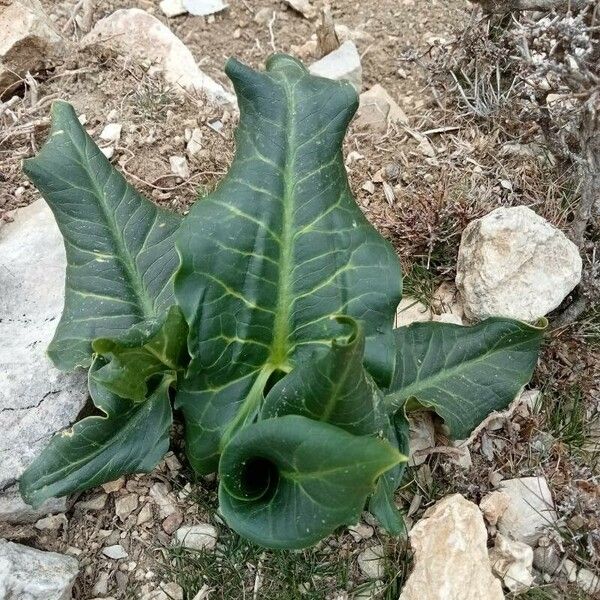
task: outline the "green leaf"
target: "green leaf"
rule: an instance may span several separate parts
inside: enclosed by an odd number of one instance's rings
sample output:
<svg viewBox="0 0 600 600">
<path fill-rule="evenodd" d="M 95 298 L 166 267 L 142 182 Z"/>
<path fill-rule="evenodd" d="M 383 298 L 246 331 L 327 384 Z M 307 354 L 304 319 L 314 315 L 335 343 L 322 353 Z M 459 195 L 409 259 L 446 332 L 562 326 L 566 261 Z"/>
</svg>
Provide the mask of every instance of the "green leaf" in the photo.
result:
<svg viewBox="0 0 600 600">
<path fill-rule="evenodd" d="M 491 318 L 471 327 L 435 322 L 416 323 L 395 330 L 398 353 L 396 372 L 386 402 L 392 411 L 406 404 L 407 410 L 420 407 L 431 408 L 443 418 L 452 436 L 457 439 L 464 439 L 493 411 L 506 408 L 531 377 L 536 362 L 545 327 L 545 321 L 538 326 L 502 318 Z"/>
<path fill-rule="evenodd" d="M 157 375 L 167 373 L 175 380 L 188 363 L 187 348 L 187 325 L 179 307 L 175 306 L 170 308 L 163 321 L 145 322 L 132 328 L 122 340 L 118 341 L 102 338 L 92 342 L 93 350 L 105 359 L 106 363 L 91 374 L 94 380 L 116 395 L 139 402 L 146 398 L 149 379 Z"/>
<path fill-rule="evenodd" d="M 64 239 L 68 265 L 67 269 L 64 311 L 48 351 L 50 357 L 58 368 L 67 370 L 91 364 L 91 342 L 98 337 L 119 338 L 135 324 L 160 317 L 167 308 L 174 303 L 172 280 L 179 261 L 173 244 L 174 234 L 180 224 L 180 217 L 162 210 L 136 192 L 113 167 L 82 127 L 72 106 L 64 102 L 54 102 L 52 109 L 52 126 L 48 140 L 36 157 L 25 161 L 23 169 L 48 203 L 53 212 Z"/>
<path fill-rule="evenodd" d="M 95 382 L 92 375 L 96 369 L 101 368 L 101 359 L 95 359 L 90 371 L 90 392 L 94 405 L 105 415 L 86 417 L 71 428 L 55 435 L 43 451 L 20 477 L 20 492 L 27 503 L 37 507 L 49 498 L 62 496 L 91 488 L 116 479 L 123 474 L 148 472 L 152 470 L 168 450 L 172 416 L 168 389 L 172 383 L 171 376 L 164 376 L 145 402 L 135 403 L 116 396 Z"/>
<path fill-rule="evenodd" d="M 403 517 L 395 503 L 395 493 L 401 482 L 406 469 L 407 460 L 404 460 L 393 468 L 389 470 L 378 480 L 376 488 L 369 502 L 369 510 L 377 519 L 384 529 L 393 535 L 406 535 L 407 531 Z M 391 422 L 388 432 L 388 440 L 393 447 L 397 448 L 400 453 L 406 457 L 409 453 L 409 424 L 404 410 L 400 409 L 391 418 Z"/>
<path fill-rule="evenodd" d="M 304 361 L 290 373 L 273 386 L 265 399 L 261 414 L 262 419 L 294 414 L 329 423 L 356 435 L 366 435 L 381 432 L 387 427 L 387 418 L 383 405 L 383 396 L 371 378 L 363 368 L 363 358 L 365 342 L 363 329 L 357 322 L 348 317 L 336 317 L 338 322 L 350 328 L 350 334 L 344 338 L 334 338 L 331 347 L 316 351 L 320 354 L 314 359 Z"/>
<path fill-rule="evenodd" d="M 190 326 L 189 348 L 191 356 L 189 374 L 178 393 L 177 404 L 185 412 L 187 453 L 194 468 L 203 473 L 216 469 L 224 433 L 248 421 L 260 408 L 263 390 L 273 372 L 288 373 L 321 346 L 329 346 L 341 328 L 331 317 L 342 313 L 362 322 L 365 332 L 365 366 L 379 384 L 387 386 L 392 378 L 395 355 L 391 323 L 401 294 L 400 264 L 392 248 L 371 226 L 351 197 L 341 150 L 343 136 L 358 104 L 352 85 L 312 76 L 299 62 L 289 56 L 275 55 L 268 60 L 266 72 L 255 72 L 234 60 L 229 61 L 226 70 L 236 89 L 241 113 L 236 137 L 237 151 L 229 173 L 214 192 L 196 203 L 184 221 L 176 240 L 182 263 L 175 282 L 176 297 Z"/>
<path fill-rule="evenodd" d="M 342 525 L 354 524 L 358 521 L 368 495 L 373 492 L 377 478 L 400 461 L 402 457 L 388 442 L 375 437 L 355 436 L 332 425 L 298 416 L 288 415 L 283 417 L 259 421 L 242 429 L 226 447 L 220 462 L 221 481 L 219 490 L 220 510 L 229 526 L 251 541 L 272 548 L 303 548 L 318 541 Z"/>
</svg>

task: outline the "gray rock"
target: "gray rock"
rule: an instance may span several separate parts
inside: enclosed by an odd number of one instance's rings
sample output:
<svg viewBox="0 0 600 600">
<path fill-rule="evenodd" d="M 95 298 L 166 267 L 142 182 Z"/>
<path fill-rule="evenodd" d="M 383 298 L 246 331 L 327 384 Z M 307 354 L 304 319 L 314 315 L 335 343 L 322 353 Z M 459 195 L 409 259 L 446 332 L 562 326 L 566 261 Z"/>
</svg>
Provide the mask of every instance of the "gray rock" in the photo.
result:
<svg viewBox="0 0 600 600">
<path fill-rule="evenodd" d="M 41 511 L 30 511 L 16 495 L 15 483 L 25 469 L 39 454 L 54 433 L 72 424 L 85 404 L 88 396 L 85 372 L 68 374 L 57 371 L 46 356 L 46 349 L 52 337 L 62 310 L 66 260 L 62 240 L 52 214 L 46 203 L 40 200 L 14 214 L 14 221 L 0 228 L 0 340 L 0 429 L 3 433 L 0 445 L 0 512 L 6 520 L 17 521 L 24 520 L 33 521 L 47 513 L 66 510 L 64 501 L 52 502 Z"/>
<path fill-rule="evenodd" d="M 360 570 L 367 579 L 381 579 L 385 573 L 385 553 L 382 545 L 378 545 L 367 548 L 358 555 L 357 560 Z"/>
<path fill-rule="evenodd" d="M 596 594 L 600 592 L 600 577 L 594 573 L 590 570 L 583 568 L 581 568 L 577 574 L 576 582 L 578 587 L 585 592 L 595 597 L 595 593 Z"/>
<path fill-rule="evenodd" d="M 70 600 L 72 596 L 71 592 L 73 584 L 78 573 L 78 562 L 75 558 L 52 552 L 45 552 L 4 540 L 0 540 L 0 597 L 4 600 Z"/>
<path fill-rule="evenodd" d="M 11 523 L 32 523 L 49 514 L 58 513 L 64 513 L 68 508 L 66 498 L 52 498 L 48 500 L 36 509 L 26 504 L 23 500 L 16 485 L 12 485 L 0 492 L 0 523 L 4 522 Z"/>
<path fill-rule="evenodd" d="M 362 68 L 358 51 L 355 45 L 352 41 L 347 41 L 336 50 L 332 52 L 310 66 L 308 71 L 315 75 L 335 80 L 349 80 L 359 94 L 362 83 Z"/>
<path fill-rule="evenodd" d="M 536 547 L 533 554 L 533 566 L 541 572 L 550 575 L 554 575 L 558 572 L 562 565 L 561 557 L 554 545 L 548 545 L 550 546 Z"/>
<path fill-rule="evenodd" d="M 38 0 L 14 0 L 8 3 L 0 3 L 0 92 L 4 91 L 20 80 L 28 71 L 34 73 L 44 68 L 50 64 L 53 57 L 60 55 L 64 49 L 64 43 L 60 35 L 56 32 Z"/>
<path fill-rule="evenodd" d="M 128 555 L 127 551 L 124 549 L 122 545 L 118 544 L 103 548 L 102 553 L 109 558 L 115 560 L 126 558 Z"/>
<path fill-rule="evenodd" d="M 236 105 L 235 96 L 228 92 L 218 83 L 201 71 L 188 47 L 167 27 L 157 18 L 143 10 L 136 8 L 118 10 L 97 22 L 93 29 L 81 42 L 85 46 L 101 45 L 109 48 L 128 58 L 143 62 L 150 63 L 161 71 L 165 80 L 173 86 L 174 91 L 182 94 L 189 93 L 201 94 L 216 104 L 232 106 Z M 130 35 L 133 30 L 136 35 Z"/>
<path fill-rule="evenodd" d="M 164 15 L 171 18 L 185 14 L 189 11 L 183 6 L 183 0 L 162 0 L 159 5 L 160 8 Z"/>
<path fill-rule="evenodd" d="M 183 7 L 191 14 L 197 16 L 206 16 L 223 11 L 228 7 L 222 0 L 183 0 Z"/>
<path fill-rule="evenodd" d="M 562 232 L 527 207 L 518 206 L 507 208 L 498 208 L 487 215 L 470 223 L 463 232 L 458 257 L 456 283 L 463 298 L 465 313 L 470 319 L 482 319 L 494 316 L 500 316 L 532 321 L 547 314 L 558 306 L 581 279 L 582 261 L 577 248 Z"/>
</svg>

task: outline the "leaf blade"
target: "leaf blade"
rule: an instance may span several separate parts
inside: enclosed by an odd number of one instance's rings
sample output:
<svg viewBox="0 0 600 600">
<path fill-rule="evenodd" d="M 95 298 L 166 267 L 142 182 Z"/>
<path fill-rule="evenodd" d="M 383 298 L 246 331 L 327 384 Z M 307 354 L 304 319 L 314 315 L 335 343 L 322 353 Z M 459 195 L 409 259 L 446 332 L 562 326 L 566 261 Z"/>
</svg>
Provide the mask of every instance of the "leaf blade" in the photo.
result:
<svg viewBox="0 0 600 600">
<path fill-rule="evenodd" d="M 38 506 L 49 498 L 62 496 L 87 489 L 115 479 L 123 474 L 145 472 L 152 470 L 169 448 L 169 435 L 172 418 L 169 396 L 169 388 L 172 382 L 170 377 L 165 376 L 154 391 L 144 403 L 135 403 L 118 397 L 90 379 L 90 391 L 94 404 L 106 415 L 88 417 L 78 422 L 69 430 L 56 434 L 42 452 L 21 476 L 19 484 L 21 494 L 27 503 Z M 96 361 L 92 366 L 91 371 L 98 367 Z"/>
<path fill-rule="evenodd" d="M 341 151 L 342 137 L 358 103 L 352 86 L 311 76 L 298 61 L 278 54 L 267 63 L 267 72 L 257 73 L 232 60 L 226 70 L 237 92 L 242 117 L 236 134 L 237 151 L 229 173 L 214 192 L 193 207 L 176 238 L 182 264 L 175 281 L 176 296 L 190 326 L 191 376 L 184 381 L 176 400 L 190 426 L 187 438 L 194 468 L 204 473 L 215 469 L 220 451 L 219 443 L 229 422 L 244 408 L 244 399 L 260 376 L 279 370 L 288 372 L 317 348 L 328 345 L 339 329 L 330 316 L 343 313 L 363 322 L 366 336 L 365 365 L 378 380 L 390 382 L 394 358 L 392 332 L 393 315 L 401 292 L 400 265 L 392 248 L 368 222 L 351 197 Z"/>
<path fill-rule="evenodd" d="M 452 436 L 458 439 L 466 438 L 490 412 L 505 408 L 529 380 L 535 366 L 545 327 L 529 325 L 523 322 L 500 318 L 491 318 L 471 327 L 435 322 L 415 323 L 395 330 L 398 352 L 397 369 L 386 401 L 391 408 L 398 408 L 407 403 L 410 410 L 411 401 L 434 410 L 445 420 Z"/>
<path fill-rule="evenodd" d="M 157 207 L 134 190 L 107 160 L 79 122 L 72 105 L 60 101 L 53 104 L 51 129 L 48 139 L 36 157 L 24 161 L 23 170 L 39 190 L 52 209 L 64 239 L 67 261 L 64 311 L 47 353 L 57 367 L 64 370 L 91 365 L 91 341 L 99 337 L 119 338 L 132 326 L 145 320 L 157 318 L 173 303 L 172 279 L 179 262 L 172 240 L 180 222 L 180 217 Z"/>
<path fill-rule="evenodd" d="M 277 548 L 302 548 L 320 540 L 339 526 L 357 522 L 367 497 L 374 489 L 376 479 L 402 459 L 397 451 L 384 440 L 368 436 L 355 436 L 329 424 L 312 420 L 299 416 L 288 415 L 283 417 L 256 422 L 240 431 L 227 447 L 222 455 L 220 469 L 221 481 L 219 492 L 220 510 L 229 525 L 243 536 L 266 547 Z M 246 467 L 252 472 L 244 473 Z"/>
</svg>

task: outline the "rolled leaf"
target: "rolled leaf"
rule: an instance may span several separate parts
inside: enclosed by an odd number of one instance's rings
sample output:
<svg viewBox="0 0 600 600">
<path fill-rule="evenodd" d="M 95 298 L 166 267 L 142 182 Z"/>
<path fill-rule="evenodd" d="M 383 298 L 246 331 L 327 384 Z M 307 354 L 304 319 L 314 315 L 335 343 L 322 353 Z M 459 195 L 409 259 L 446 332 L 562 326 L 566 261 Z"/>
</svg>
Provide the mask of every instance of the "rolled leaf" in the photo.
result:
<svg viewBox="0 0 600 600">
<path fill-rule="evenodd" d="M 48 203 L 53 212 L 64 239 L 67 261 L 64 311 L 47 353 L 57 367 L 64 370 L 90 365 L 92 354 L 91 342 L 98 337 L 121 338 L 134 324 L 158 318 L 174 303 L 172 279 L 179 262 L 172 238 L 181 220 L 179 216 L 162 210 L 135 191 L 109 162 L 83 128 L 70 103 L 54 102 L 52 109 L 52 127 L 47 141 L 37 156 L 24 162 L 23 169 Z"/>
<path fill-rule="evenodd" d="M 343 338 L 339 337 L 334 339 L 330 348 L 323 348 L 313 360 L 306 360 L 295 368 L 292 372 L 275 384 L 266 397 L 261 414 L 262 418 L 279 417 L 288 414 L 302 415 L 314 420 L 323 421 L 342 428 L 351 433 L 361 435 L 383 432 L 387 427 L 388 421 L 383 406 L 383 396 L 363 366 L 363 358 L 365 342 L 362 327 L 350 317 L 337 317 L 337 321 L 349 328 L 349 335 Z"/>
<path fill-rule="evenodd" d="M 340 333 L 340 326 L 331 316 L 344 314 L 362 322 L 365 332 L 365 366 L 378 383 L 387 386 L 391 380 L 395 356 L 392 329 L 393 316 L 401 293 L 400 264 L 391 246 L 371 226 L 351 196 L 341 150 L 343 136 L 357 105 L 356 93 L 350 84 L 312 76 L 299 62 L 289 56 L 275 55 L 268 60 L 266 72 L 256 72 L 231 59 L 225 70 L 235 86 L 240 109 L 240 122 L 236 134 L 236 154 L 229 173 L 214 192 L 195 204 L 176 237 L 182 263 L 175 282 L 176 297 L 190 326 L 189 348 L 191 355 L 189 374 L 178 393 L 177 404 L 185 413 L 188 456 L 195 469 L 208 473 L 217 467 L 224 433 L 260 409 L 261 391 L 273 372 L 288 372 Z"/>
<path fill-rule="evenodd" d="M 188 363 L 187 346 L 187 325 L 179 307 L 173 306 L 162 321 L 148 321 L 136 326 L 121 340 L 113 340 L 102 338 L 94 341 L 92 345 L 95 352 L 102 356 L 106 364 L 94 370 L 91 375 L 95 381 L 116 395 L 139 402 L 147 398 L 148 380 L 158 375 L 168 373 L 174 381 Z"/>
<path fill-rule="evenodd" d="M 545 320 L 539 326 L 502 318 L 492 318 L 470 327 L 437 322 L 415 323 L 395 330 L 398 355 L 395 375 L 386 400 L 390 413 L 405 405 L 407 410 L 420 407 L 431 408 L 443 418 L 451 436 L 457 439 L 465 439 L 493 411 L 506 408 L 525 384 L 529 381 L 536 363 L 545 327 Z"/>
<path fill-rule="evenodd" d="M 72 428 L 56 434 L 48 445 L 22 475 L 19 482 L 21 494 L 26 502 L 36 507 L 49 498 L 62 496 L 91 488 L 115 479 L 124 474 L 151 471 L 168 450 L 172 415 L 168 390 L 173 380 L 165 375 L 144 403 L 137 403 L 117 397 L 90 378 L 90 394 L 95 405 L 105 415 L 87 417 L 75 424 Z M 96 360 L 91 368 L 92 375 L 101 361 Z"/>
<path fill-rule="evenodd" d="M 270 548 L 303 548 L 318 541 L 342 525 L 352 524 L 358 521 L 368 495 L 373 492 L 377 479 L 403 458 L 388 442 L 375 437 L 355 436 L 329 424 L 311 420 L 304 417 L 288 415 L 283 417 L 259 421 L 242 429 L 227 446 L 221 458 L 219 470 L 221 480 L 219 490 L 220 510 L 229 526 L 240 534 L 254 542 Z"/>
</svg>

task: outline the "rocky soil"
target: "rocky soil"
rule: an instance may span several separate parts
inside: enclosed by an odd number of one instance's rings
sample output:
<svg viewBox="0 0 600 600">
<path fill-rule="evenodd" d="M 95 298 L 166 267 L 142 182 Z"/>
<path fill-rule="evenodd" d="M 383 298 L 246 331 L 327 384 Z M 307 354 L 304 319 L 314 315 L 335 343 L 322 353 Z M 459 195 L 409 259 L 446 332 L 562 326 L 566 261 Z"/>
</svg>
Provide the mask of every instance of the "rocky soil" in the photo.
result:
<svg viewBox="0 0 600 600">
<path fill-rule="evenodd" d="M 505 413 L 492 415 L 470 439 L 452 444 L 428 412 L 412 419 L 410 476 L 396 498 L 407 514 L 408 536 L 394 540 L 378 529 L 369 513 L 355 526 L 302 553 L 264 552 L 245 543 L 227 529 L 217 514 L 215 477 L 196 480 L 189 470 L 177 434 L 171 451 L 152 473 L 122 479 L 32 513 L 19 499 L 14 482 L 48 437 L 87 410 L 83 377 L 62 377 L 46 362 L 44 351 L 61 308 L 64 253 L 49 211 L 21 172 L 21 159 L 34 155 L 47 134 L 51 101 L 59 98 L 71 101 L 85 126 L 109 158 L 137 188 L 158 203 L 181 212 L 216 186 L 232 159 L 237 109 L 222 67 L 230 55 L 258 68 L 273 51 L 292 52 L 324 76 L 349 78 L 361 93 L 361 107 L 345 141 L 346 164 L 355 198 L 368 217 L 396 247 L 407 275 L 397 325 L 432 319 L 463 324 L 497 313 L 524 319 L 553 318 L 566 307 L 589 261 L 565 235 L 577 194 L 576 186 L 537 146 L 521 143 L 516 124 L 470 115 L 450 86 L 441 88 L 436 59 L 477 14 L 466 0 L 381 0 L 377 2 L 331 1 L 336 34 L 317 37 L 323 3 L 319 0 L 231 0 L 228 7 L 205 16 L 196 15 L 202 2 L 165 0 L 54 1 L 0 0 L 0 379 L 0 598 L 190 600 L 300 598 L 338 600 L 353 598 L 419 599 L 600 598 L 600 309 L 597 304 L 575 323 L 550 330 L 533 383 Z"/>
</svg>

